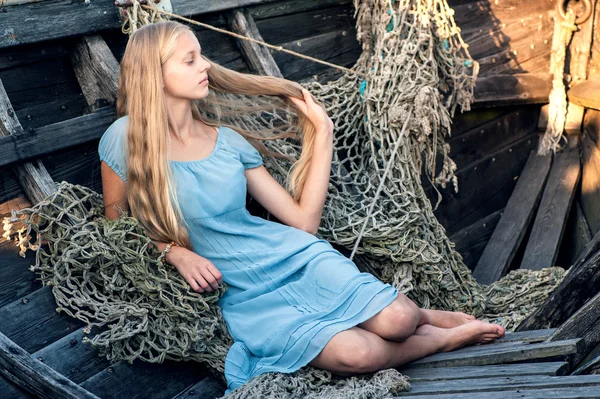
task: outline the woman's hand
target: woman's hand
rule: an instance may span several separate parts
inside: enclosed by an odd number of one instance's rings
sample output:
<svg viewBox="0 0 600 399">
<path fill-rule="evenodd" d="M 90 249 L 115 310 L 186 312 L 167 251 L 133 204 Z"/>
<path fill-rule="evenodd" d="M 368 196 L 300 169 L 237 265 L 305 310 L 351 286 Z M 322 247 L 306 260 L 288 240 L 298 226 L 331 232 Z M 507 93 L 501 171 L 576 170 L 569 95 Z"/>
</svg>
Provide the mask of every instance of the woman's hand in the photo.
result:
<svg viewBox="0 0 600 399">
<path fill-rule="evenodd" d="M 304 98 L 300 99 L 293 97 L 288 97 L 300 110 L 309 120 L 314 125 L 316 130 L 324 130 L 332 134 L 334 125 L 332 121 L 327 114 L 325 108 L 313 101 L 312 96 L 306 89 L 302 89 L 302 91 Z"/>
<path fill-rule="evenodd" d="M 201 293 L 217 290 L 222 282 L 222 276 L 219 270 L 207 259 L 186 248 L 180 247 L 173 247 L 167 255 L 169 255 L 167 262 L 173 265 L 190 285 L 194 291 Z"/>
</svg>

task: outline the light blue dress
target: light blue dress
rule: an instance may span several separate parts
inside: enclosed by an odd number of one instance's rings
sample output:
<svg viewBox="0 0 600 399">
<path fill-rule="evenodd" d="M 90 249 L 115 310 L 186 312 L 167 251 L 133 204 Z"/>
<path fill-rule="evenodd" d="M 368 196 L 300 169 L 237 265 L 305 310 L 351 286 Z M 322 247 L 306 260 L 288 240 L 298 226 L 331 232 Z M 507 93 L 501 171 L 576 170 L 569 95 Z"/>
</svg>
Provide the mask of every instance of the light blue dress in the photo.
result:
<svg viewBox="0 0 600 399">
<path fill-rule="evenodd" d="M 303 367 L 316 357 L 334 335 L 355 326 L 377 314 L 397 297 L 398 290 L 367 273 L 361 273 L 354 263 L 331 246 L 328 242 L 302 230 L 251 215 L 246 208 L 246 178 L 243 170 L 263 165 L 261 155 L 242 135 L 227 127 L 219 127 L 216 146 L 209 156 L 201 160 L 185 161 L 171 161 L 183 214 L 191 229 L 189 233 L 194 251 L 212 262 L 221 272 L 228 289 L 219 302 L 228 329 L 235 342 L 230 349 L 225 359 L 225 375 L 228 385 L 227 393 L 243 384 L 251 378 L 266 372 L 290 373 Z M 113 122 L 99 142 L 99 156 L 126 182 L 126 135 L 127 115 Z"/>
</svg>

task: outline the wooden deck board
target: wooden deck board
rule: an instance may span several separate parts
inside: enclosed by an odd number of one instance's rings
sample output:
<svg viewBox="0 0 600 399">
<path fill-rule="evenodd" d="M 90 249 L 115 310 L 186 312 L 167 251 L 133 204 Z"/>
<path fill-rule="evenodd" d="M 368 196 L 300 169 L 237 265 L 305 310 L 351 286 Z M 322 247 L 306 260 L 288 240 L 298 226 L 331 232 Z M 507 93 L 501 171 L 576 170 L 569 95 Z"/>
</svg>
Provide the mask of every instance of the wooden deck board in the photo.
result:
<svg viewBox="0 0 600 399">
<path fill-rule="evenodd" d="M 84 388 L 100 396 L 104 399 L 141 398 L 172 398 L 192 386 L 205 379 L 208 374 L 206 367 L 197 362 L 189 361 L 184 362 L 166 361 L 161 364 L 149 363 L 136 360 L 131 364 L 124 362 L 118 362 L 80 384 Z M 209 385 L 214 388 L 214 384 L 208 381 L 204 381 Z M 225 388 L 223 384 L 223 393 Z"/>
<path fill-rule="evenodd" d="M 532 344 L 518 343 L 509 343 L 501 345 L 485 345 L 474 347 L 469 347 L 451 352 L 439 353 L 423 358 L 412 363 L 412 367 L 442 367 L 465 366 L 478 366 L 548 359 L 561 359 L 568 360 L 569 356 L 577 352 L 583 344 L 580 339 L 567 340 L 547 343 L 536 343 Z"/>
<path fill-rule="evenodd" d="M 538 156 L 535 151 L 532 151 L 499 222 L 474 270 L 473 275 L 480 284 L 490 284 L 499 279 L 507 272 L 533 218 L 543 190 L 552 162 L 552 155 Z"/>
<path fill-rule="evenodd" d="M 569 364 L 565 362 L 543 362 L 539 363 L 516 364 L 500 365 L 476 366 L 436 368 L 412 368 L 410 366 L 398 369 L 403 375 L 409 376 L 411 384 L 418 381 L 433 381 L 444 380 L 485 378 L 503 376 L 503 377 L 512 376 L 542 375 L 555 376 L 560 376 L 565 374 Z"/>
<path fill-rule="evenodd" d="M 534 389 L 512 389 L 490 392 L 485 392 L 485 399 L 506 399 L 510 398 L 529 399 L 581 399 L 600 398 L 600 385 L 594 386 L 580 386 L 575 389 L 573 387 Z M 421 399 L 425 398 L 448 399 L 473 399 L 474 395 L 472 392 L 469 393 L 439 394 L 435 393 L 430 395 L 412 395 L 408 394 L 404 396 L 398 396 L 404 399 Z"/>
<path fill-rule="evenodd" d="M 54 342 L 69 333 L 84 326 L 84 323 L 65 314 L 56 312 L 56 303 L 50 286 L 46 286 L 0 308 L 0 331 L 22 348 L 30 353 L 38 350 Z"/>
<path fill-rule="evenodd" d="M 541 269 L 554 266 L 572 203 L 580 176 L 581 169 L 580 165 L 579 148 L 575 147 L 556 154 L 533 226 L 521 264 L 521 269 L 541 270 Z"/>
<path fill-rule="evenodd" d="M 561 377 L 542 375 L 533 375 L 531 376 L 508 376 L 473 379 L 462 379 L 438 381 L 427 381 L 411 383 L 411 390 L 406 395 L 426 394 L 465 393 L 469 392 L 474 393 L 491 392 L 512 389 L 561 388 L 565 387 L 575 388 L 591 386 L 600 387 L 600 375 L 568 376 L 561 376 Z"/>
</svg>

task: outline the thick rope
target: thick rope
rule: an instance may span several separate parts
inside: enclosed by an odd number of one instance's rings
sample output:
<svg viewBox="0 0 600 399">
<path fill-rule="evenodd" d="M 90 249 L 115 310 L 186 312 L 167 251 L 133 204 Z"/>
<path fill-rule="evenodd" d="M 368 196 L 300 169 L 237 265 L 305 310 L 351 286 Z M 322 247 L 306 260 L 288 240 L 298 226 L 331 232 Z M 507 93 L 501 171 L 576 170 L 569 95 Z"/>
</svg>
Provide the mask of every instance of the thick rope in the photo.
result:
<svg viewBox="0 0 600 399">
<path fill-rule="evenodd" d="M 577 29 L 575 22 L 576 17 L 573 12 L 566 13 L 566 20 L 556 17 L 554 30 L 550 66 L 550 71 L 553 75 L 552 88 L 549 98 L 548 121 L 545 132 L 541 138 L 537 151 L 538 155 L 545 155 L 551 151 L 555 152 L 560 149 L 561 141 L 566 141 L 567 139 L 563 134 L 566 121 L 567 107 L 567 101 L 564 82 L 564 73 L 566 54 L 567 49 L 573 34 Z"/>
</svg>

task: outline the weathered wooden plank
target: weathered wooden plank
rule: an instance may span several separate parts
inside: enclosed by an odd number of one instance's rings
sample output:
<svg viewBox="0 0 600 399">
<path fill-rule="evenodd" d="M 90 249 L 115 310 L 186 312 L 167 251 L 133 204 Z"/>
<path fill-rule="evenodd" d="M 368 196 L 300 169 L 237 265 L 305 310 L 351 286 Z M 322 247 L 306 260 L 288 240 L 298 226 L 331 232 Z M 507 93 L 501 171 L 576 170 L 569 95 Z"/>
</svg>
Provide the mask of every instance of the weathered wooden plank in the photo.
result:
<svg viewBox="0 0 600 399">
<path fill-rule="evenodd" d="M 247 8 L 254 19 L 257 23 L 261 20 L 275 17 L 279 17 L 291 14 L 296 14 L 313 11 L 320 8 L 326 8 L 352 4 L 352 0 L 305 0 L 301 2 L 294 0 L 281 0 L 273 3 L 268 3 L 248 6 Z"/>
<path fill-rule="evenodd" d="M 474 107 L 483 107 L 505 105 L 543 103 L 547 103 L 552 86 L 552 76 L 548 73 L 524 73 L 526 74 L 500 75 L 478 78 L 475 87 L 475 99 L 472 105 Z"/>
<path fill-rule="evenodd" d="M 56 312 L 56 303 L 50 286 L 46 286 L 38 290 L 6 305 L 0 309 L 0 331 L 26 351 L 32 353 L 56 341 L 71 332 L 84 326 L 84 323 L 65 314 Z"/>
<path fill-rule="evenodd" d="M 180 0 L 173 3 L 173 13 L 184 16 L 188 16 L 196 14 L 201 14 L 219 12 L 244 7 L 249 7 L 253 5 L 267 4 L 276 2 L 278 0 L 227 0 L 199 2 L 195 0 Z"/>
<path fill-rule="evenodd" d="M 479 221 L 451 235 L 449 239 L 455 244 L 455 248 L 461 255 L 465 264 L 470 270 L 474 269 L 477 263 L 496 227 L 501 216 L 502 209 L 492 213 Z"/>
<path fill-rule="evenodd" d="M 39 397 L 21 388 L 10 381 L 4 375 L 0 374 L 0 392 L 2 392 L 2 399 L 35 399 Z"/>
<path fill-rule="evenodd" d="M 597 294 L 600 283 L 600 234 L 598 232 L 586 247 L 576 263 L 571 268 L 568 274 L 558 287 L 553 291 L 545 302 L 534 311 L 517 327 L 515 331 L 521 331 L 560 326 L 586 302 Z"/>
<path fill-rule="evenodd" d="M 568 361 L 570 357 L 580 349 L 582 344 L 582 339 L 573 339 L 564 341 L 527 344 L 508 344 L 492 346 L 492 345 L 483 346 L 473 349 L 474 347 L 464 348 L 469 349 L 468 353 L 462 354 L 467 350 L 459 350 L 431 355 L 411 363 L 411 367 L 439 367 L 474 366 L 499 364 L 524 361 L 531 361 L 545 359 L 554 359 L 561 358 Z"/>
<path fill-rule="evenodd" d="M 57 151 L 99 139 L 107 128 L 114 120 L 114 107 L 104 107 L 93 113 L 43 127 L 31 132 L 22 132 L 6 137 L 0 137 L 0 167 L 14 163 L 24 161 Z"/>
<path fill-rule="evenodd" d="M 172 399 L 207 399 L 218 398 L 222 396 L 226 388 L 223 384 L 219 382 L 215 379 L 211 377 L 207 377 L 186 389 L 174 397 Z"/>
<path fill-rule="evenodd" d="M 79 91 L 79 93 L 64 94 L 58 98 L 26 107 L 16 110 L 17 116 L 25 132 L 31 129 L 36 129 L 44 126 L 74 118 L 82 115 L 82 110 L 86 110 L 86 102 Z"/>
<path fill-rule="evenodd" d="M 345 31 L 352 37 L 356 36 L 354 13 L 354 8 L 351 4 L 329 7 L 324 8 L 322 4 L 315 4 L 312 9 L 308 9 L 302 12 L 298 12 L 291 14 L 287 13 L 283 15 L 274 15 L 267 19 L 263 19 L 259 20 L 253 9 L 247 10 L 256 22 L 257 27 L 265 41 L 271 44 L 276 45 L 287 43 L 318 35 L 335 31 Z M 276 6 L 280 4 L 279 1 L 271 6 Z M 292 25 L 295 29 L 289 29 Z"/>
<path fill-rule="evenodd" d="M 80 383 L 92 377 L 111 365 L 105 356 L 99 356 L 98 350 L 88 343 L 84 343 L 82 340 L 86 335 L 81 328 L 66 335 L 45 347 L 31 354 L 31 357 L 45 364 L 75 383 Z M 93 336 L 98 328 L 94 327 L 88 337 Z"/>
<path fill-rule="evenodd" d="M 63 41 L 49 41 L 43 43 L 13 47 L 4 49 L 0 54 L 0 70 L 16 67 L 21 67 L 25 65 L 51 59 L 63 57 L 67 54 L 66 45 Z"/>
<path fill-rule="evenodd" d="M 35 263 L 35 253 L 28 251 L 24 259 L 18 255 L 19 248 L 9 241 L 4 239 L 0 239 L 0 308 L 5 305 L 16 300 L 37 289 L 41 288 L 41 283 L 35 279 L 35 275 L 29 270 L 29 266 Z"/>
<path fill-rule="evenodd" d="M 582 155 L 583 159 L 582 175 L 580 198 L 582 209 L 593 236 L 600 230 L 600 149 L 598 145 L 598 137 L 600 130 L 600 111 L 592 110 L 587 110 L 585 115 L 584 124 L 584 132 L 581 138 Z"/>
<path fill-rule="evenodd" d="M 524 390 L 540 388 L 564 388 L 569 387 L 575 390 L 580 387 L 593 386 L 600 387 L 600 375 L 564 376 L 559 377 L 542 375 L 537 375 L 533 376 L 508 376 L 472 379 L 461 379 L 438 381 L 411 382 L 411 390 L 404 395 L 400 393 L 399 397 L 426 394 L 468 393 L 498 391 L 510 389 L 520 389 Z"/>
<path fill-rule="evenodd" d="M 499 339 L 491 343 L 491 345 L 495 345 L 507 342 L 512 342 L 517 341 L 530 343 L 543 342 L 551 336 L 556 332 L 556 328 L 551 328 L 547 329 L 542 329 L 525 331 L 511 332 L 506 333 L 504 338 Z M 577 337 L 569 337 L 572 338 L 579 338 Z"/>
<path fill-rule="evenodd" d="M 118 29 L 120 25 L 117 11 L 112 0 L 96 0 L 87 4 L 79 2 L 68 2 L 49 0 L 39 3 L 31 3 L 17 6 L 3 7 L 3 28 L 0 37 L 0 48 L 9 47 L 46 40 L 90 33 L 108 29 Z"/>
<path fill-rule="evenodd" d="M 98 141 L 95 140 L 90 142 L 59 151 L 41 158 L 40 159 L 47 167 L 50 174 L 53 179 L 58 182 L 65 180 L 73 184 L 81 184 L 100 193 L 102 192 L 100 169 L 100 162 L 98 158 Z M 20 186 L 12 176 L 12 174 L 5 173 L 0 175 L 0 182 L 3 186 L 0 192 L 0 201 L 3 199 L 11 199 L 23 194 Z"/>
<path fill-rule="evenodd" d="M 587 108 L 591 108 L 596 110 L 600 110 L 600 82 L 595 80 L 586 80 L 569 89 L 567 92 L 568 100 L 573 103 Z"/>
<path fill-rule="evenodd" d="M 565 375 L 568 371 L 568 362 L 542 362 L 540 363 L 512 364 L 506 365 L 471 366 L 459 367 L 433 368 L 399 368 L 398 371 L 410 378 L 410 383 L 424 381 L 436 381 L 456 379 L 468 379 L 497 377 L 541 375 L 556 376 Z"/>
<path fill-rule="evenodd" d="M 513 389 L 498 391 L 485 392 L 485 399 L 505 399 L 509 398 L 532 399 L 581 399 L 600 398 L 600 385 L 594 385 L 590 386 L 582 386 L 575 388 L 571 387 L 557 388 L 527 389 Z M 425 398 L 446 399 L 460 399 L 458 398 L 471 399 L 474 397 L 474 393 L 451 393 L 449 394 L 413 395 L 407 394 L 401 398 L 406 399 L 421 399 Z"/>
<path fill-rule="evenodd" d="M 359 57 L 362 50 L 354 36 L 345 31 L 334 31 L 282 44 L 283 48 L 346 67 L 351 67 Z M 286 53 L 276 51 L 272 51 L 273 56 L 283 75 L 286 79 L 295 80 L 300 80 L 331 68 L 330 67 L 302 58 Z"/>
<path fill-rule="evenodd" d="M 132 364 L 125 362 L 117 362 L 79 385 L 105 399 L 115 398 L 115 399 L 136 397 L 141 398 L 157 397 L 162 398 L 171 398 L 202 380 L 209 374 L 208 369 L 198 362 L 192 361 L 179 362 L 167 360 L 160 364 L 135 360 Z M 215 392 L 211 389 L 212 381 L 206 381 L 208 386 L 207 392 Z"/>
<path fill-rule="evenodd" d="M 560 266 L 566 269 L 575 263 L 586 245 L 591 241 L 592 235 L 580 205 L 580 203 L 576 193 L 576 197 L 573 203 L 559 252 L 556 262 L 556 265 Z"/>
<path fill-rule="evenodd" d="M 455 139 L 464 134 L 470 133 L 472 130 L 489 122 L 517 111 L 526 112 L 538 112 L 540 106 L 536 105 L 523 105 L 521 106 L 517 106 L 495 107 L 474 109 L 464 113 L 456 112 L 452 120 L 452 125 L 449 140 Z"/>
<path fill-rule="evenodd" d="M 574 364 L 579 363 L 586 355 L 590 351 L 600 343 L 600 292 L 586 303 L 554 332 L 547 340 L 548 342 L 574 338 L 583 338 L 584 345 L 582 350 L 574 356 Z"/>
<path fill-rule="evenodd" d="M 451 136 L 447 142 L 451 147 L 450 156 L 457 165 L 458 170 L 459 170 L 472 163 L 477 161 L 494 152 L 531 134 L 535 129 L 535 125 L 537 121 L 539 113 L 537 109 L 532 110 L 528 109 L 517 109 L 512 112 L 490 121 L 457 137 Z"/>
<path fill-rule="evenodd" d="M 580 176 L 579 147 L 563 150 L 556 155 L 542 198 L 520 267 L 523 269 L 540 270 L 554 265 L 563 234 L 567 219 L 572 203 Z"/>
<path fill-rule="evenodd" d="M 37 203 L 56 191 L 55 185 L 43 164 L 39 161 L 35 161 L 21 165 L 13 169 L 13 171 L 19 183 L 31 201 Z M 0 81 L 0 136 L 10 136 L 24 132 L 17 118 L 1 80 Z"/>
<path fill-rule="evenodd" d="M 105 100 L 110 103 L 116 103 L 119 78 L 119 64 L 106 43 L 102 37 L 98 35 L 86 36 L 79 39 L 70 55 L 74 70 L 88 105 L 93 105 L 99 100 Z"/>
<path fill-rule="evenodd" d="M 238 44 L 251 69 L 259 74 L 284 78 L 280 70 L 266 47 L 246 40 L 238 40 Z M 233 31 L 244 36 L 252 38 L 260 41 L 264 41 L 255 23 L 250 14 L 246 11 L 234 10 L 231 14 L 230 26 Z"/>
<path fill-rule="evenodd" d="M 552 155 L 538 156 L 535 151 L 532 151 L 520 177 L 496 228 L 474 270 L 473 275 L 480 284 L 490 284 L 505 275 L 527 231 L 541 197 L 542 191 L 549 173 L 552 160 Z"/>
<path fill-rule="evenodd" d="M 31 357 L 28 352 L 21 348 L 0 332 L 0 372 L 9 379 L 21 387 L 43 398 L 53 399 L 58 398 L 69 398 L 78 399 L 82 398 L 97 399 L 99 398 L 63 376 L 49 367 Z"/>
<path fill-rule="evenodd" d="M 435 211 L 435 215 L 450 234 L 473 223 L 505 206 L 513 190 L 517 180 L 527 160 L 529 154 L 537 142 L 537 136 L 532 131 L 532 134 L 485 157 L 457 172 L 459 184 L 459 191 L 455 192 L 453 187 L 449 186 L 440 190 L 443 200 L 439 208 Z M 434 205 L 437 197 L 432 187 L 424 184 L 425 192 Z"/>
<path fill-rule="evenodd" d="M 11 102 L 13 107 L 17 112 L 25 108 L 29 108 L 48 103 L 60 99 L 65 99 L 72 98 L 73 95 L 79 95 L 81 92 L 70 62 L 66 57 L 50 59 L 0 71 L 0 77 L 5 85 L 5 89 Z M 85 107 L 85 101 L 81 102 Z"/>
</svg>

